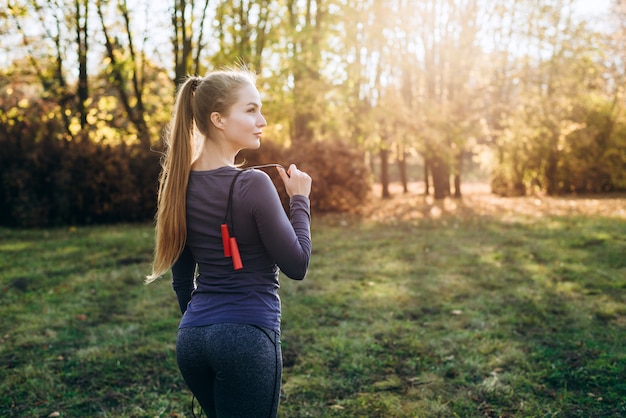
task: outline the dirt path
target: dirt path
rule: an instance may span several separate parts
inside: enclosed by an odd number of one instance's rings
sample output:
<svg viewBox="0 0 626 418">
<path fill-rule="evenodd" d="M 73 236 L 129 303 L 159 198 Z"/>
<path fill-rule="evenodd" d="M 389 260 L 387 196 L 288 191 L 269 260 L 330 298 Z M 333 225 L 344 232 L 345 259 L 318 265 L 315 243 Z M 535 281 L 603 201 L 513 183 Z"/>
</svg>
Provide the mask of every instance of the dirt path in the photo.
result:
<svg viewBox="0 0 626 418">
<path fill-rule="evenodd" d="M 430 196 L 424 196 L 424 184 L 420 183 L 410 183 L 408 193 L 404 194 L 400 184 L 391 184 L 390 191 L 393 196 L 389 199 L 381 199 L 381 189 L 379 184 L 374 185 L 371 201 L 364 209 L 364 215 L 373 220 L 405 220 L 427 218 L 481 216 L 494 216 L 519 220 L 547 216 L 569 216 L 574 215 L 611 217 L 626 220 L 626 193 L 618 193 L 599 195 L 568 196 L 558 197 L 537 196 L 506 198 L 491 194 L 489 186 L 484 184 L 462 184 L 463 199 L 447 198 L 437 202 Z"/>
</svg>

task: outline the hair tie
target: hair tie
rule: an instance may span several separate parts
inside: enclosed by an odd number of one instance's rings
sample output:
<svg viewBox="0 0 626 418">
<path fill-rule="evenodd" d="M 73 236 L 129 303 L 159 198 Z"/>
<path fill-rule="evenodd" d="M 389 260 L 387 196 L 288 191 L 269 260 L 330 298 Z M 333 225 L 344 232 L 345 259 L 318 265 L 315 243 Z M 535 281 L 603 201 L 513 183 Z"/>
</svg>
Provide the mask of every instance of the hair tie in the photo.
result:
<svg viewBox="0 0 626 418">
<path fill-rule="evenodd" d="M 203 80 L 199 77 L 193 77 L 190 82 L 191 91 L 194 92 L 195 92 L 197 88 L 202 81 Z"/>
</svg>

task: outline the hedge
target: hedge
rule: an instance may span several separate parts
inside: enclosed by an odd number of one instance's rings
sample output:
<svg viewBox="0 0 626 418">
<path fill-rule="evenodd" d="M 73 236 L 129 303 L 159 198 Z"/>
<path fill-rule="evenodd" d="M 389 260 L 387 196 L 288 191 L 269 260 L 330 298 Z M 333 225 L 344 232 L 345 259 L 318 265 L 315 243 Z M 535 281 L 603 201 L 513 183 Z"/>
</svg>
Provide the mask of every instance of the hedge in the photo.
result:
<svg viewBox="0 0 626 418">
<path fill-rule="evenodd" d="M 146 221 L 152 220 L 155 212 L 157 183 L 161 155 L 158 151 L 142 149 L 138 146 L 96 144 L 87 139 L 68 141 L 59 125 L 52 120 L 39 122 L 34 118 L 16 118 L 8 120 L 5 113 L 0 123 L 0 225 L 12 227 L 49 227 L 53 226 Z M 368 196 L 371 184 L 371 177 L 361 153 L 339 141 L 308 143 L 285 148 L 266 141 L 259 150 L 242 152 L 241 159 L 246 159 L 248 165 L 272 162 L 287 165 L 294 162 L 314 179 L 311 197 L 313 211 L 333 211 L 338 212 L 357 211 Z M 268 170 L 276 184 L 282 199 L 286 200 L 284 190 L 274 170 Z"/>
</svg>

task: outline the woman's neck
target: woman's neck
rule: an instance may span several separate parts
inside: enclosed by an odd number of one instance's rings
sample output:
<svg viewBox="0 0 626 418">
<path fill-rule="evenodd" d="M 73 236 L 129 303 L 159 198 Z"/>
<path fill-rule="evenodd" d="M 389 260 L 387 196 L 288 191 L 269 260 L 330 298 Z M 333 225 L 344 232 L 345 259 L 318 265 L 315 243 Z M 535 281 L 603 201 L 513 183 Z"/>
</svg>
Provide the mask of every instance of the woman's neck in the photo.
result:
<svg viewBox="0 0 626 418">
<path fill-rule="evenodd" d="M 201 150 L 196 160 L 193 162 L 191 167 L 192 171 L 203 171 L 212 170 L 227 166 L 235 166 L 234 162 L 237 152 L 233 151 L 229 151 L 219 146 L 218 142 L 209 139 L 205 139 Z"/>
</svg>

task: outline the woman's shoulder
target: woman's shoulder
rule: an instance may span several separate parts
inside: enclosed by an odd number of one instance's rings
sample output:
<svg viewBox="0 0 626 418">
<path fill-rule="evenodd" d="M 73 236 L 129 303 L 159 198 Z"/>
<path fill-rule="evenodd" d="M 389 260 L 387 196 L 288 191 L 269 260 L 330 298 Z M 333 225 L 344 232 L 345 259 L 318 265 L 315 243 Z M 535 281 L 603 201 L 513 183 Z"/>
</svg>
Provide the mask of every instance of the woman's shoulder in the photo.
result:
<svg viewBox="0 0 626 418">
<path fill-rule="evenodd" d="M 254 184 L 267 184 L 267 182 L 271 183 L 272 181 L 269 175 L 265 172 L 261 170 L 252 168 L 250 169 L 244 169 L 244 172 L 242 173 L 242 177 L 247 183 Z"/>
<path fill-rule="evenodd" d="M 258 196 L 266 195 L 268 193 L 276 193 L 276 189 L 270 176 L 264 171 L 257 169 L 246 169 L 241 175 L 242 182 L 241 187 L 241 192 L 244 194 L 252 194 Z"/>
</svg>

